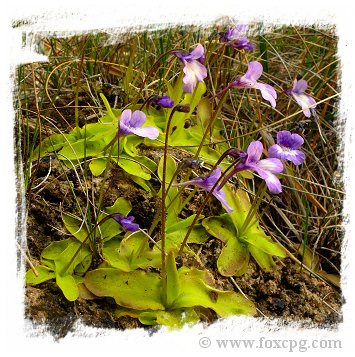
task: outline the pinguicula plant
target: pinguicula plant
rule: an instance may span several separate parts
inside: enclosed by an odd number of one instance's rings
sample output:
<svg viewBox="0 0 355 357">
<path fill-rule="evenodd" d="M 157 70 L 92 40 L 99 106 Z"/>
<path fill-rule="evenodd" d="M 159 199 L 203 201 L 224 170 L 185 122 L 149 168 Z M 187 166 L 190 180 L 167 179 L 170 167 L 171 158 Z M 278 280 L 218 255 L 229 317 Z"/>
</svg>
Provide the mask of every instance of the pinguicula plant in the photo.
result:
<svg viewBox="0 0 355 357">
<path fill-rule="evenodd" d="M 184 185 L 194 184 L 210 191 L 223 205 L 228 213 L 215 217 L 210 217 L 203 220 L 202 224 L 210 234 L 221 240 L 225 245 L 218 259 L 217 264 L 220 273 L 226 276 L 241 275 L 247 270 L 250 253 L 263 269 L 270 270 L 275 264 L 271 256 L 286 257 L 286 253 L 281 245 L 272 241 L 261 228 L 256 213 L 265 194 L 265 188 L 261 184 L 251 206 L 244 194 L 240 189 L 235 196 L 228 186 L 228 180 L 239 172 L 246 170 L 256 171 L 265 182 L 271 193 L 276 194 L 282 192 L 281 184 L 275 174 L 283 171 L 283 165 L 280 159 L 276 158 L 261 159 L 263 144 L 259 141 L 252 141 L 248 147 L 247 152 L 236 150 L 228 150 L 236 159 L 237 163 L 228 167 L 233 169 L 222 174 L 220 168 L 215 169 L 210 176 L 203 178 L 198 178 L 179 184 Z M 182 244 L 186 244 L 191 228 L 190 227 Z M 193 223 L 197 221 L 196 216 Z"/>
<path fill-rule="evenodd" d="M 128 100 L 118 109 L 112 108 L 105 96 L 101 95 L 106 111 L 98 116 L 97 122 L 75 127 L 67 133 L 53 134 L 42 140 L 32 154 L 32 161 L 39 160 L 49 153 L 55 153 L 58 159 L 69 168 L 81 167 L 88 177 L 87 166 L 93 176 L 102 178 L 98 203 L 87 200 L 94 213 L 91 220 L 81 211 L 81 216 L 63 213 L 63 225 L 71 237 L 51 243 L 41 254 L 40 264 L 27 272 L 26 279 L 29 284 L 35 285 L 54 278 L 68 300 L 113 297 L 117 305 L 116 316 L 129 315 L 148 325 L 166 325 L 174 327 L 199 321 L 203 315 L 201 308 L 211 309 L 220 317 L 242 314 L 255 315 L 255 306 L 240 293 L 217 289 L 210 272 L 202 263 L 192 244 L 201 246 L 212 237 L 219 239 L 223 246 L 216 260 L 219 273 L 225 277 L 240 276 L 248 270 L 251 256 L 263 270 L 270 270 L 276 265 L 275 258 L 285 258 L 289 252 L 266 231 L 262 220 L 265 209 L 260 212 L 262 201 L 282 194 L 282 173 L 291 165 L 284 160 L 300 166 L 307 157 L 300 149 L 304 141 L 301 136 L 286 130 L 277 131 L 276 143 L 271 144 L 258 132 L 265 129 L 262 125 L 245 133 L 236 130 L 235 146 L 226 135 L 231 127 L 237 128 L 238 116 L 226 119 L 221 113 L 230 89 L 254 89 L 260 91 L 262 98 L 271 104 L 266 110 L 275 113 L 277 94 L 272 86 L 259 80 L 263 72 L 263 65 L 252 57 L 250 52 L 256 45 L 247 37 L 248 25 L 239 24 L 220 35 L 220 43 L 196 43 L 190 53 L 175 47 L 161 54 L 146 76 L 133 75 L 134 53 L 131 56 L 124 79 L 125 88 L 129 91 Z M 121 169 L 151 197 L 158 201 L 152 222 L 144 222 L 133 212 L 134 208 L 128 198 L 118 197 L 112 206 L 105 207 L 106 179 L 112 164 Z M 207 73 L 212 53 L 216 62 L 223 51 L 232 53 L 240 69 L 247 66 L 247 71 L 233 80 L 217 71 L 226 82 L 206 95 L 209 84 Z M 294 98 L 308 118 L 317 102 L 306 93 L 307 81 L 296 79 L 292 88 L 285 92 Z M 152 76 L 159 72 L 157 66 L 167 54 L 173 55 L 167 75 L 147 85 Z M 202 204 L 192 205 L 200 188 Z M 148 149 L 155 152 L 149 158 L 146 153 Z M 262 115 L 263 106 L 258 106 L 260 119 Z M 193 267 L 186 263 L 193 260 Z"/>
</svg>

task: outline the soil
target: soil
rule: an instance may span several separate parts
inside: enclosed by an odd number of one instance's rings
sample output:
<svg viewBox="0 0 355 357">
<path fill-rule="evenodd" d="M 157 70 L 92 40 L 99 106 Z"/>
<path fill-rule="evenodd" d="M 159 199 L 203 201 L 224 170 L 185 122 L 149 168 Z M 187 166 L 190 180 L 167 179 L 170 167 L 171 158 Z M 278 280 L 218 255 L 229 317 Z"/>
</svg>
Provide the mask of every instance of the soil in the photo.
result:
<svg viewBox="0 0 355 357">
<path fill-rule="evenodd" d="M 280 263 L 274 271 L 264 272 L 251 262 L 249 269 L 243 276 L 232 279 L 222 277 L 218 274 L 216 261 L 223 244 L 212 237 L 201 246 L 191 246 L 199 255 L 200 261 L 212 272 L 217 287 L 226 290 L 242 291 L 257 307 L 259 317 L 278 318 L 282 320 L 290 320 L 301 321 L 307 324 L 334 328 L 341 320 L 341 311 L 342 299 L 340 291 L 295 266 L 292 261 L 287 259 Z M 85 206 L 87 199 L 73 170 L 66 170 L 66 175 L 63 175 L 63 170 L 56 157 L 52 156 L 41 161 L 35 170 L 32 195 L 30 199 L 27 223 L 27 242 L 29 257 L 34 265 L 38 264 L 42 250 L 52 242 L 67 238 L 61 219 L 61 212 L 77 213 L 71 190 L 75 191 L 77 200 L 81 206 Z M 84 300 L 80 298 L 74 302 L 67 301 L 53 280 L 34 286 L 27 286 L 25 297 L 25 317 L 34 324 L 44 324 L 55 340 L 65 336 L 72 328 L 77 319 L 89 326 L 110 329 L 120 329 L 147 328 L 136 319 L 129 317 L 114 317 L 116 305 L 113 299 Z M 119 168 L 111 167 L 105 185 L 104 206 L 111 206 L 118 197 L 123 196 L 131 201 L 133 208 L 132 213 L 142 228 L 149 228 L 159 206 L 159 199 L 153 197 L 130 180 L 127 174 Z M 86 186 L 93 189 L 93 199 L 97 201 L 102 177 L 95 178 L 90 176 Z M 219 209 L 220 203 L 213 198 L 206 213 L 210 214 Z M 205 313 L 207 322 L 211 323 L 218 317 L 211 311 Z M 197 205 L 204 195 L 200 194 L 192 204 Z M 191 205 L 185 212 L 192 213 L 195 207 Z M 160 157 L 160 153 L 154 153 L 150 158 Z M 197 263 L 184 260 L 189 266 Z M 50 175 L 46 177 L 50 168 Z"/>
</svg>

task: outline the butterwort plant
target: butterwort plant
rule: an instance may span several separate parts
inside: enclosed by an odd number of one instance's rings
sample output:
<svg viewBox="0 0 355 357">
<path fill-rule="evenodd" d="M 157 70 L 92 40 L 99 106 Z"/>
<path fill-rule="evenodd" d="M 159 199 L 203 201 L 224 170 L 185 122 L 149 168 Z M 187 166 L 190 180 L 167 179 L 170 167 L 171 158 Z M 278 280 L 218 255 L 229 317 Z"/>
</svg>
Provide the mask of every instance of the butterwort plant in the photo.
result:
<svg viewBox="0 0 355 357">
<path fill-rule="evenodd" d="M 223 275 L 230 276 L 244 272 L 247 268 L 250 254 L 265 269 L 273 266 L 272 256 L 286 257 L 284 250 L 264 233 L 258 221 L 261 215 L 256 214 L 267 188 L 275 196 L 283 191 L 278 175 L 284 170 L 283 160 L 288 160 L 297 165 L 304 163 L 305 155 L 300 149 L 304 141 L 300 135 L 284 130 L 278 132 L 276 143 L 269 148 L 267 158 L 262 158 L 264 146 L 260 140 L 252 140 L 245 151 L 236 150 L 230 154 L 236 159 L 223 173 L 219 165 L 224 158 L 215 159 L 225 149 L 219 141 L 199 155 L 206 142 L 207 135 L 211 135 L 210 143 L 214 142 L 215 123 L 220 120 L 220 115 L 228 89 L 251 88 L 260 91 L 263 99 L 269 102 L 272 107 L 276 106 L 277 93 L 272 86 L 259 80 L 263 73 L 263 66 L 258 60 L 247 63 L 247 71 L 222 88 L 223 97 L 214 108 L 207 98 L 202 98 L 206 88 L 200 94 L 198 83 L 204 82 L 207 76 L 205 64 L 205 48 L 198 42 L 191 52 L 174 49 L 160 56 L 157 62 L 168 53 L 173 53 L 184 67 L 180 79 L 174 89 L 169 83 L 167 95 L 153 95 L 145 100 L 140 109 L 152 107 L 171 109 L 156 118 L 160 128 L 165 127 L 164 155 L 157 172 L 161 181 L 161 209 L 157 219 L 160 223 L 160 244 L 155 245 L 160 252 L 150 249 L 147 238 L 156 243 L 135 221 L 134 215 L 128 216 L 132 205 L 126 201 L 122 210 L 107 211 L 105 216 L 89 231 L 80 231 L 81 221 L 67 225 L 68 232 L 73 232 L 74 238 L 60 245 L 61 253 L 51 259 L 45 254 L 43 259 L 51 260 L 42 270 L 45 277 L 58 277 L 58 285 L 63 286 L 62 278 L 68 279 L 77 291 L 77 281 L 71 276 L 75 273 L 83 279 L 84 273 L 86 288 L 97 295 L 114 297 L 118 305 L 138 311 L 142 319 L 148 320 L 147 316 L 153 311 L 157 312 L 152 320 L 162 312 L 173 311 L 185 312 L 178 309 L 200 306 L 213 309 L 222 316 L 231 314 L 222 310 L 232 307 L 231 298 L 235 298 L 235 306 L 240 308 L 234 293 L 226 295 L 207 285 L 202 276 L 207 270 L 199 271 L 187 267 L 177 268 L 170 238 L 172 221 L 179 233 L 186 232 L 177 255 L 182 255 L 190 234 L 209 198 L 213 195 L 222 205 L 225 211 L 217 217 L 205 217 L 198 230 L 205 229 L 224 243 L 223 251 L 218 261 L 218 268 Z M 110 145 L 123 136 L 130 136 L 122 140 L 122 154 L 116 162 L 134 177 L 136 183 L 142 182 L 138 174 L 150 161 L 145 155 L 128 156 L 124 149 L 138 146 L 144 140 L 139 138 L 157 139 L 159 135 L 158 127 L 146 125 L 147 115 L 134 107 L 122 111 L 111 110 L 106 99 L 105 104 L 112 120 L 88 125 L 91 143 L 100 143 L 87 154 L 86 147 L 81 158 L 96 157 L 99 164 L 110 162 L 101 153 L 106 151 L 107 145 L 99 140 L 108 126 L 107 137 L 115 136 Z M 190 115 L 176 115 L 177 120 L 191 116 L 191 122 L 199 116 L 202 124 L 191 126 L 185 140 L 194 145 L 193 140 L 201 141 L 193 159 L 186 159 L 180 168 L 194 168 L 200 164 L 200 158 L 212 161 L 215 165 L 209 174 L 178 183 L 173 183 L 178 171 L 171 162 L 168 150 L 170 133 L 181 128 L 171 125 L 175 111 Z M 169 205 L 174 201 L 168 194 L 170 186 L 195 186 L 208 192 L 207 197 L 197 209 L 192 220 L 182 222 L 174 207 Z M 221 48 L 230 47 L 237 50 L 251 51 L 255 46 L 247 37 L 248 25 L 238 24 L 220 35 Z M 247 193 L 228 184 L 229 179 L 241 171 L 254 171 L 264 182 L 259 185 L 252 206 Z M 316 104 L 314 98 L 305 93 L 308 82 L 296 79 L 292 88 L 286 91 L 301 107 L 308 118 Z M 102 244 L 102 253 L 106 265 L 86 274 L 91 264 L 90 240 L 99 225 Z M 149 86 L 146 75 L 135 104 Z M 79 145 L 72 145 L 71 150 L 77 150 L 72 157 L 78 159 Z M 157 165 L 153 162 L 148 169 L 154 174 Z M 67 247 L 70 243 L 70 253 L 69 262 L 62 263 L 68 256 Z M 195 93 L 181 98 L 181 85 L 184 93 Z M 105 175 L 100 198 L 101 203 L 105 186 Z M 75 292 L 69 299 L 75 300 L 79 293 Z M 62 269 L 54 272 L 58 264 L 63 264 Z M 149 74 L 159 73 L 154 66 Z M 178 206 L 181 200 L 175 189 Z M 147 191 L 151 188 L 144 182 L 143 186 Z M 174 220 L 167 220 L 170 214 L 174 214 Z M 161 269 L 159 274 L 150 268 Z M 183 129 L 174 133 L 186 133 Z M 188 200 L 184 200 L 180 212 Z M 208 157 L 210 151 L 216 156 Z M 100 202 L 98 212 L 102 211 Z"/>
</svg>

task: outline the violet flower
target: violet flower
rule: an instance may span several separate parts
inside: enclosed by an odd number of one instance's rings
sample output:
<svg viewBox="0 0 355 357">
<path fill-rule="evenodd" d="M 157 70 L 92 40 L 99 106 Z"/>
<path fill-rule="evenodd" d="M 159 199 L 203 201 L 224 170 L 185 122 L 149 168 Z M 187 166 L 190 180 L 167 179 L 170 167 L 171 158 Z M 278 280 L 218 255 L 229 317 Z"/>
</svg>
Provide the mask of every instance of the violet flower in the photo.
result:
<svg viewBox="0 0 355 357">
<path fill-rule="evenodd" d="M 256 82 L 262 74 L 263 70 L 262 64 L 256 61 L 253 61 L 248 64 L 248 69 L 244 76 L 238 78 L 233 82 L 229 86 L 229 88 L 252 88 L 259 89 L 263 98 L 269 102 L 274 107 L 276 106 L 276 102 L 277 94 L 275 90 L 271 85 L 260 82 Z"/>
<path fill-rule="evenodd" d="M 184 82 L 183 88 L 184 92 L 188 93 L 192 93 L 195 87 L 196 87 L 197 81 L 202 82 L 207 76 L 207 70 L 203 64 L 204 58 L 204 47 L 199 43 L 191 53 L 183 51 L 177 51 L 175 54 L 181 61 L 184 65 L 183 71 L 185 75 L 183 79 L 183 84 Z"/>
<path fill-rule="evenodd" d="M 174 105 L 174 101 L 168 96 L 155 96 L 150 99 L 150 103 L 154 106 L 156 106 L 164 108 L 172 108 Z"/>
<path fill-rule="evenodd" d="M 220 37 L 220 42 L 226 42 L 226 45 L 240 50 L 243 49 L 248 50 L 252 50 L 255 46 L 255 44 L 250 43 L 248 38 L 245 36 L 247 32 L 248 28 L 248 25 L 242 24 L 238 24 L 233 28 L 231 28 L 227 31 L 222 33 Z"/>
<path fill-rule="evenodd" d="M 146 120 L 146 116 L 144 112 L 137 110 L 132 113 L 131 109 L 126 109 L 121 113 L 120 121 L 119 134 L 122 135 L 134 134 L 141 137 L 146 137 L 152 140 L 156 139 L 159 135 L 158 129 L 152 126 L 148 126 L 142 127 Z"/>
<path fill-rule="evenodd" d="M 177 184 L 174 184 L 174 186 L 179 186 L 194 185 L 199 187 L 207 191 L 211 191 L 211 190 L 217 181 L 221 176 L 221 169 L 222 168 L 218 167 L 208 176 L 204 177 L 198 177 L 188 181 Z M 217 187 L 216 186 L 212 193 L 222 204 L 224 207 L 229 213 L 233 211 L 233 210 L 228 204 L 226 200 L 226 196 L 224 191 L 221 189 L 217 189 Z"/>
<path fill-rule="evenodd" d="M 134 232 L 139 230 L 140 228 L 138 224 L 133 222 L 135 218 L 133 216 L 129 216 L 127 217 L 120 213 L 116 213 L 111 216 L 114 220 L 120 224 L 126 231 L 130 231 Z"/>
<path fill-rule="evenodd" d="M 301 151 L 297 149 L 304 143 L 304 139 L 297 133 L 291 134 L 291 132 L 285 130 L 277 132 L 277 143 L 271 146 L 268 151 L 269 157 L 273 158 L 277 158 L 283 160 L 288 160 L 292 162 L 296 165 L 299 165 L 303 163 L 305 159 L 305 154 Z"/>
<path fill-rule="evenodd" d="M 299 80 L 295 79 L 294 82 L 293 87 L 292 89 L 288 89 L 284 92 L 289 95 L 292 96 L 295 100 L 301 107 L 305 116 L 309 118 L 311 115 L 311 111 L 315 109 L 316 103 L 315 99 L 313 97 L 309 95 L 304 93 L 307 89 L 308 85 L 306 81 L 302 79 Z"/>
<path fill-rule="evenodd" d="M 256 171 L 259 176 L 265 181 L 268 188 L 273 194 L 277 194 L 282 192 L 281 184 L 278 178 L 273 174 L 281 173 L 283 170 L 283 165 L 281 161 L 277 158 L 269 158 L 260 160 L 262 154 L 263 148 L 263 144 L 259 141 L 253 141 L 248 145 L 247 153 L 241 152 L 239 156 L 240 156 L 240 161 L 235 165 L 234 169 L 229 172 L 224 178 L 222 182 L 217 189 L 219 189 L 236 173 L 241 171 L 248 170 Z"/>
</svg>

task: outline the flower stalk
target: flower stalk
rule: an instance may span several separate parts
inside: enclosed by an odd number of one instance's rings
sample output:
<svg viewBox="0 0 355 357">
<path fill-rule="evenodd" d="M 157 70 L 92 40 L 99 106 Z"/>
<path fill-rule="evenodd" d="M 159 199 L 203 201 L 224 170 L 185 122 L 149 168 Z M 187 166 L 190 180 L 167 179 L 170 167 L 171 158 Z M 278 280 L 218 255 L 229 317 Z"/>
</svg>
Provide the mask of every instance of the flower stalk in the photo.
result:
<svg viewBox="0 0 355 357">
<path fill-rule="evenodd" d="M 167 195 L 166 184 L 166 171 L 167 157 L 168 141 L 171 122 L 174 114 L 177 111 L 185 110 L 185 108 L 178 104 L 172 110 L 169 117 L 166 125 L 164 147 L 163 161 L 162 174 L 162 179 L 161 186 L 162 192 L 161 221 L 161 256 L 162 266 L 161 270 L 162 282 L 162 296 L 164 305 L 166 304 L 167 294 L 167 286 L 166 263 L 165 239 L 166 219 L 166 199 Z"/>
</svg>

